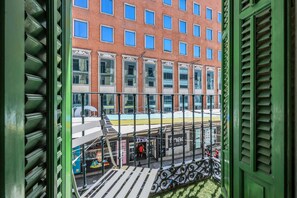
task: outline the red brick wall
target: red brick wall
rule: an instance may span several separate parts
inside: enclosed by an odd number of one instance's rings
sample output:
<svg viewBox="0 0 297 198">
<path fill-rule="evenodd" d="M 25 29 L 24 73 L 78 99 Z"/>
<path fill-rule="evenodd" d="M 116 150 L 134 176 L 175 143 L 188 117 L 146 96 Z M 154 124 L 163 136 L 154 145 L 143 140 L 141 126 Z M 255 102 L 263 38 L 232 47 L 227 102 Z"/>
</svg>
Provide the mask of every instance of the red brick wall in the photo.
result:
<svg viewBox="0 0 297 198">
<path fill-rule="evenodd" d="M 116 82 L 117 92 L 122 92 L 122 54 L 128 55 L 139 56 L 145 51 L 144 57 L 157 59 L 158 92 L 161 93 L 162 89 L 162 65 L 161 60 L 174 61 L 174 81 L 176 85 L 174 89 L 175 93 L 179 92 L 178 81 L 178 62 L 186 63 L 190 63 L 198 60 L 193 57 L 193 45 L 196 44 L 201 47 L 201 57 L 197 65 L 220 67 L 221 63 L 218 60 L 218 50 L 222 47 L 218 40 L 217 35 L 221 28 L 221 24 L 218 21 L 217 16 L 221 9 L 221 1 L 217 0 L 198 0 L 194 1 L 200 4 L 200 17 L 193 14 L 193 0 L 187 0 L 187 12 L 179 10 L 178 4 L 178 0 L 172 0 L 172 6 L 167 6 L 163 5 L 162 0 L 117 0 L 114 9 L 114 16 L 112 16 L 100 13 L 100 0 L 89 0 L 89 8 L 85 9 L 73 7 L 73 18 L 88 21 L 89 25 L 89 39 L 83 39 L 73 38 L 73 47 L 92 50 L 91 55 L 91 92 L 98 92 L 98 51 L 116 53 Z M 114 26 L 114 44 L 100 43 L 100 24 Z M 124 29 L 136 31 L 136 47 L 128 47 L 124 46 Z M 136 21 L 131 21 L 124 19 L 124 3 L 132 4 L 136 6 Z M 145 25 L 144 20 L 144 10 L 147 9 L 155 11 L 155 26 Z M 155 36 L 155 50 L 145 50 L 144 45 L 144 34 L 150 34 Z M 143 82 L 142 78 L 143 68 L 143 59 L 138 57 L 138 91 L 143 93 Z M 168 53 L 163 52 L 163 37 L 172 39 L 173 43 L 173 53 Z M 167 30 L 163 29 L 163 13 L 172 16 L 172 30 Z M 179 41 L 187 42 L 187 48 L 188 56 L 179 56 Z M 179 33 L 179 19 L 187 21 L 187 34 L 183 34 Z M 198 38 L 193 36 L 193 23 L 201 25 L 201 37 Z M 189 92 L 193 93 L 193 66 L 189 67 Z M 213 49 L 213 61 L 206 60 L 206 48 L 209 47 Z M 212 8 L 213 14 L 213 21 L 206 20 L 206 7 Z M 206 28 L 211 28 L 213 31 L 213 41 L 206 40 Z M 203 93 L 206 93 L 206 70 L 204 66 L 203 71 Z M 218 85 L 217 78 L 218 69 L 215 69 L 215 94 L 217 94 Z M 97 96 L 92 96 L 92 105 L 98 106 Z M 217 106 L 219 97 L 215 97 L 215 105 Z M 139 106 L 144 106 L 139 99 Z M 191 105 L 191 100 L 189 100 L 189 105 Z M 178 108 L 178 103 L 176 100 L 176 105 Z"/>
</svg>

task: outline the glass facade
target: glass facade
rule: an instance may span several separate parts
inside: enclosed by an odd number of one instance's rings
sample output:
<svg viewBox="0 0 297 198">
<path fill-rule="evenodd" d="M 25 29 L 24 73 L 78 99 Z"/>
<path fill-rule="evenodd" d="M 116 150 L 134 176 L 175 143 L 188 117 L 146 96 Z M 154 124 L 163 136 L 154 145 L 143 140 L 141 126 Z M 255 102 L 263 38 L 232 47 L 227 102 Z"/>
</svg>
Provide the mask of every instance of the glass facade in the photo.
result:
<svg viewBox="0 0 297 198">
<path fill-rule="evenodd" d="M 180 68 L 179 69 L 179 80 L 180 88 L 185 89 L 189 88 L 188 87 L 188 68 L 184 68 L 182 67 Z"/>
<path fill-rule="evenodd" d="M 134 98 L 133 94 L 127 94 L 129 95 L 124 95 L 124 113 L 128 114 L 132 114 L 134 111 Z M 137 104 L 136 105 L 137 107 Z"/>
<path fill-rule="evenodd" d="M 114 114 L 115 112 L 115 95 L 111 94 L 104 94 L 103 97 L 103 108 L 106 114 Z"/>
<path fill-rule="evenodd" d="M 201 109 L 202 107 L 202 96 L 200 95 L 195 95 L 194 99 L 195 101 L 195 109 Z"/>
<path fill-rule="evenodd" d="M 188 95 L 184 95 L 184 107 L 186 111 L 188 108 Z M 180 110 L 184 109 L 183 108 L 183 98 L 182 100 L 183 96 L 181 94 L 179 97 L 179 102 Z"/>
<path fill-rule="evenodd" d="M 82 57 L 74 56 L 73 59 L 73 84 L 88 85 L 89 83 L 89 62 L 88 57 Z"/>
<path fill-rule="evenodd" d="M 201 69 L 195 69 L 194 74 L 194 81 L 195 89 L 200 90 L 202 89 L 202 73 Z"/>
<path fill-rule="evenodd" d="M 100 84 L 103 85 L 114 85 L 114 79 L 115 71 L 114 60 L 106 59 L 101 59 L 100 62 Z"/>
<path fill-rule="evenodd" d="M 214 109 L 215 105 L 214 107 L 214 96 L 207 96 L 207 108 L 210 109 L 210 108 Z"/>
<path fill-rule="evenodd" d="M 214 90 L 214 71 L 210 70 L 208 70 L 207 73 L 207 89 L 210 90 Z"/>
<path fill-rule="evenodd" d="M 170 95 L 165 95 L 164 98 L 163 103 L 164 101 L 163 110 L 165 112 L 172 112 L 172 96 Z"/>
<path fill-rule="evenodd" d="M 166 88 L 173 88 L 173 68 L 170 66 L 163 66 L 163 87 Z"/>
<path fill-rule="evenodd" d="M 136 87 L 137 72 L 136 71 L 136 62 L 125 61 L 124 64 L 124 72 L 125 86 L 128 87 Z"/>
<path fill-rule="evenodd" d="M 156 95 L 150 95 L 149 98 L 149 100 L 151 112 L 154 112 L 156 108 Z M 147 97 L 145 94 L 144 98 L 145 102 L 145 109 L 147 112 L 148 107 L 147 102 Z"/>
<path fill-rule="evenodd" d="M 148 87 L 156 87 L 156 65 L 154 64 L 146 63 L 145 66 L 145 86 Z"/>
<path fill-rule="evenodd" d="M 73 107 L 81 107 L 82 105 L 82 96 L 81 94 L 73 93 L 72 101 L 73 105 Z M 84 105 L 88 105 L 90 104 L 89 100 L 89 96 L 90 95 L 86 94 L 85 95 Z"/>
</svg>

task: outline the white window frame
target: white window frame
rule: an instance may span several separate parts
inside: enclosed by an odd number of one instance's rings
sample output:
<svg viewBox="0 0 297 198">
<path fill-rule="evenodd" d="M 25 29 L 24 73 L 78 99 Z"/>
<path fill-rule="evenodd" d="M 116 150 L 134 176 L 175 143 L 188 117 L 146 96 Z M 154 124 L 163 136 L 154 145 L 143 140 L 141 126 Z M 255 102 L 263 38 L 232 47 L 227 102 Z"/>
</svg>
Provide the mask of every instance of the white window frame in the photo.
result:
<svg viewBox="0 0 297 198">
<path fill-rule="evenodd" d="M 146 21 L 146 11 L 151 12 L 155 13 L 154 14 L 154 24 L 151 26 L 155 26 L 155 22 L 156 18 L 155 11 L 147 9 L 145 9 L 144 14 L 144 22 L 146 25 L 150 25 L 152 24 L 147 24 Z"/>
<path fill-rule="evenodd" d="M 155 50 L 155 36 L 154 35 L 146 34 L 144 36 L 144 45 L 145 43 L 144 48 L 147 50 Z M 154 48 L 153 49 L 147 48 L 146 47 L 146 36 L 152 36 L 154 39 Z"/>
<path fill-rule="evenodd" d="M 193 4 L 193 15 L 197 16 L 201 16 L 201 5 L 198 3 L 194 1 Z M 200 10 L 199 11 L 199 15 L 196 15 L 194 12 L 194 6 L 195 4 L 199 6 Z"/>
<path fill-rule="evenodd" d="M 219 75 L 221 73 L 222 75 L 221 70 L 221 68 L 218 68 L 218 74 L 217 73 L 218 76 L 217 77 L 218 81 L 217 79 L 218 82 L 217 83 L 218 89 L 217 87 L 218 91 L 219 93 L 221 90 L 219 84 L 220 80 L 222 85 L 222 77 L 223 76 Z"/>
<path fill-rule="evenodd" d="M 170 38 L 168 38 L 164 37 L 163 40 L 163 52 L 166 53 L 172 53 L 173 51 L 173 43 L 172 39 Z M 166 39 L 171 40 L 171 49 L 172 47 L 171 52 L 165 51 L 164 48 L 165 44 L 164 46 L 164 39 Z"/>
<path fill-rule="evenodd" d="M 157 89 L 158 87 L 158 78 L 157 76 L 158 74 L 157 70 L 158 66 L 157 68 L 158 64 L 157 59 L 147 58 L 143 58 L 143 72 L 144 76 L 143 81 L 143 85 L 145 89 Z M 156 77 L 155 75 L 156 80 L 155 81 L 155 85 L 154 87 L 150 87 L 146 85 L 145 73 L 146 71 L 146 64 L 154 64 L 155 66 L 155 73 Z"/>
<path fill-rule="evenodd" d="M 211 41 L 213 41 L 213 29 L 209 28 L 206 28 L 206 40 Z M 211 40 L 207 39 L 207 31 L 210 30 L 211 30 Z"/>
<path fill-rule="evenodd" d="M 105 87 L 116 87 L 116 71 L 117 73 L 116 68 L 116 54 L 107 52 L 103 52 L 101 51 L 99 52 L 98 53 L 98 83 L 99 87 L 98 88 L 99 90 L 97 91 L 101 91 L 100 88 Z M 101 59 L 106 59 L 115 61 L 114 62 L 114 80 L 113 85 L 101 85 Z"/>
<path fill-rule="evenodd" d="M 134 47 L 135 48 L 137 44 L 136 38 L 137 40 L 136 35 L 136 31 L 125 29 L 124 30 L 124 46 L 127 47 Z M 135 46 L 127 45 L 126 44 L 126 31 L 129 32 L 133 32 L 135 35 Z"/>
<path fill-rule="evenodd" d="M 74 7 L 87 10 L 89 9 L 89 0 L 85 0 L 87 1 L 87 8 L 82 7 L 75 5 L 75 0 L 73 0 L 73 7 Z"/>
<path fill-rule="evenodd" d="M 187 25 L 187 21 L 180 19 L 179 18 L 179 33 L 184 34 L 188 34 L 187 28 L 188 30 Z M 185 22 L 186 26 L 186 32 L 184 33 L 181 32 L 181 23 L 180 22 Z"/>
<path fill-rule="evenodd" d="M 173 26 L 172 21 L 172 16 L 165 14 L 163 14 L 163 29 L 172 31 L 173 28 L 172 27 Z M 167 16 L 171 18 L 171 25 L 171 29 L 165 28 L 164 17 L 165 16 Z"/>
<path fill-rule="evenodd" d="M 203 89 L 204 84 L 203 75 L 203 71 L 202 66 L 198 65 L 193 65 L 193 89 L 195 94 L 195 90 L 198 91 L 202 91 Z M 201 72 L 201 89 L 196 89 L 195 86 L 195 70 L 200 70 Z"/>
<path fill-rule="evenodd" d="M 185 12 L 188 10 L 187 7 L 187 0 L 186 0 L 186 4 L 185 8 L 187 9 L 184 10 L 180 9 L 180 0 L 178 0 L 178 7 L 180 11 Z"/>
<path fill-rule="evenodd" d="M 89 22 L 87 21 L 82 20 L 74 18 L 73 19 L 73 37 L 76 38 L 86 40 L 88 40 L 89 36 Z M 87 38 L 79 37 L 75 36 L 75 24 L 74 26 L 75 22 L 76 21 L 87 23 Z"/>
<path fill-rule="evenodd" d="M 217 37 L 218 37 L 217 41 L 220 43 L 222 43 L 222 35 L 221 31 L 218 31 Z M 219 41 L 219 34 L 221 34 L 221 41 Z"/>
<path fill-rule="evenodd" d="M 111 44 L 114 44 L 114 27 L 102 24 L 100 26 L 100 42 Z M 113 42 L 102 41 L 102 28 L 101 30 L 102 26 L 105 27 L 112 28 L 113 29 L 113 33 L 112 38 L 113 36 Z"/>
<path fill-rule="evenodd" d="M 208 48 L 207 46 L 206 51 L 206 59 L 209 60 L 213 60 L 214 58 L 213 53 L 213 49 L 212 48 Z M 207 51 L 209 49 L 211 49 L 212 53 L 212 55 L 211 59 L 208 58 Z"/>
<path fill-rule="evenodd" d="M 217 53 L 217 57 L 218 55 L 217 60 L 220 62 L 222 62 L 222 50 L 218 50 Z M 221 51 L 221 60 L 219 60 L 219 55 Z"/>
<path fill-rule="evenodd" d="M 137 9 L 135 5 L 127 3 L 124 3 L 124 19 L 131 21 L 136 21 L 137 19 L 137 13 L 136 15 L 137 11 L 136 9 Z M 125 10 L 126 6 L 126 5 L 131 6 L 135 8 L 135 20 L 130 19 L 126 18 L 126 8 Z"/>
<path fill-rule="evenodd" d="M 189 88 L 189 81 L 190 77 L 189 72 L 189 64 L 182 63 L 178 63 L 178 86 L 180 91 L 180 89 L 183 90 L 188 90 Z M 182 88 L 180 87 L 181 83 L 179 82 L 181 82 L 180 77 L 181 72 L 179 71 L 183 68 L 186 68 L 187 70 L 187 74 L 188 76 L 187 80 L 188 84 L 188 88 Z"/>
<path fill-rule="evenodd" d="M 201 26 L 198 24 L 193 24 L 193 32 L 193 36 L 199 38 L 201 37 Z M 195 27 L 194 29 L 195 26 L 199 26 L 199 36 L 195 36 L 194 31 L 195 33 Z"/>
<path fill-rule="evenodd" d="M 162 90 L 172 90 L 172 93 L 167 93 L 169 94 L 164 93 L 164 95 L 168 95 L 173 94 L 173 89 L 174 91 L 175 87 L 174 83 L 173 84 L 171 88 L 165 87 L 164 86 L 164 66 L 171 67 L 172 67 L 172 81 L 174 82 L 175 74 L 174 69 L 174 63 L 173 61 L 169 61 L 164 60 L 160 61 L 162 62 L 162 83 L 161 87 L 162 85 Z"/>
<path fill-rule="evenodd" d="M 212 21 L 213 19 L 213 9 L 209 7 L 206 7 L 206 8 L 205 12 L 206 10 L 205 14 L 206 12 L 205 16 L 206 20 L 208 20 Z M 211 10 L 212 16 L 211 14 L 211 19 L 208 19 L 207 16 L 207 9 Z"/>
<path fill-rule="evenodd" d="M 102 0 L 100 0 L 100 13 L 103 14 L 111 16 L 114 16 L 114 8 L 115 4 L 114 6 L 115 2 L 116 1 L 112 0 L 113 2 L 112 10 L 112 14 L 102 12 L 101 10 L 102 8 Z"/>
<path fill-rule="evenodd" d="M 223 19 L 222 18 L 222 13 L 220 12 L 218 12 L 217 18 L 217 22 L 221 24 Z M 220 13 L 221 17 L 221 22 L 219 21 L 219 17 L 218 17 Z"/>
<path fill-rule="evenodd" d="M 171 5 L 166 4 L 165 5 L 164 0 L 162 0 L 162 4 L 165 6 L 173 7 L 172 6 L 172 0 L 171 1 Z"/>
<path fill-rule="evenodd" d="M 215 78 L 216 80 L 215 75 L 215 67 L 209 66 L 206 68 L 206 90 L 209 92 L 208 95 L 212 95 L 214 93 L 215 89 L 215 83 L 216 85 Z M 213 87 L 214 85 L 213 89 L 208 89 L 207 85 L 208 81 L 208 77 L 207 73 L 208 71 L 212 71 L 214 76 L 213 82 L 214 80 Z"/>
<path fill-rule="evenodd" d="M 186 42 L 180 41 L 179 40 L 179 55 L 182 56 L 187 56 L 188 54 L 187 46 L 188 48 L 188 46 Z M 181 52 L 180 45 L 182 43 L 186 44 L 186 54 L 184 55 L 180 53 Z"/>
<path fill-rule="evenodd" d="M 193 57 L 196 58 L 201 58 L 201 46 L 199 45 L 194 44 L 193 47 Z M 200 48 L 200 52 L 198 57 L 195 57 L 195 46 L 199 47 Z"/>
</svg>

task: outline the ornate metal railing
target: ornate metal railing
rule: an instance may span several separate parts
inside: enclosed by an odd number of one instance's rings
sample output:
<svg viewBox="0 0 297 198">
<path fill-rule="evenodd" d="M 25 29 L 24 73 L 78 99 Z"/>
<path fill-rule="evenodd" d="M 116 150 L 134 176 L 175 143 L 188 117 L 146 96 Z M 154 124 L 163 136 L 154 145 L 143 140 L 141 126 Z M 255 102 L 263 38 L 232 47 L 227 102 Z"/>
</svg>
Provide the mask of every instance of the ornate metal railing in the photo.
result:
<svg viewBox="0 0 297 198">
<path fill-rule="evenodd" d="M 210 178 L 220 183 L 221 167 L 219 158 L 220 144 L 220 112 L 214 113 L 213 108 L 214 94 L 209 96 L 192 94 L 140 94 L 108 93 L 73 93 L 75 97 L 80 96 L 79 104 L 77 108 L 82 112 L 77 116 L 81 117 L 81 123 L 84 123 L 87 116 L 85 110 L 92 105 L 96 106 L 97 111 L 95 116 L 99 120 L 103 120 L 107 117 L 114 119 L 117 125 L 113 134 L 114 148 L 114 158 L 119 169 L 124 165 L 140 166 L 151 168 L 159 168 L 158 176 L 155 181 L 151 193 L 157 193 L 162 192 L 173 188 L 180 185 L 184 185 Z M 98 162 L 103 168 L 99 169 L 102 175 L 106 172 L 105 163 L 108 156 L 106 152 L 106 140 L 103 138 L 96 141 L 101 158 L 97 154 Z M 82 187 L 87 187 L 87 172 L 86 153 L 88 149 L 87 145 L 82 145 L 81 149 L 81 173 L 83 177 Z M 143 138 L 146 142 L 146 160 L 139 159 L 137 152 L 138 138 Z M 123 138 L 126 138 L 126 145 L 133 145 L 133 147 L 127 148 L 127 156 L 131 156 L 131 161 L 127 158 L 123 165 L 123 157 L 122 146 Z M 127 120 L 127 114 L 129 114 L 129 120 L 132 130 L 126 137 L 123 137 L 125 120 Z M 138 116 L 147 120 L 145 131 L 137 132 L 137 126 L 139 122 Z M 113 103 L 109 104 L 107 100 L 107 95 Z M 172 110 L 168 113 L 167 109 L 170 105 Z M 87 102 L 86 100 L 92 98 L 92 103 Z M 178 118 L 175 113 L 179 111 Z M 129 105 L 125 106 L 129 102 L 125 100 L 130 100 Z M 82 136 L 86 135 L 82 132 Z"/>
</svg>

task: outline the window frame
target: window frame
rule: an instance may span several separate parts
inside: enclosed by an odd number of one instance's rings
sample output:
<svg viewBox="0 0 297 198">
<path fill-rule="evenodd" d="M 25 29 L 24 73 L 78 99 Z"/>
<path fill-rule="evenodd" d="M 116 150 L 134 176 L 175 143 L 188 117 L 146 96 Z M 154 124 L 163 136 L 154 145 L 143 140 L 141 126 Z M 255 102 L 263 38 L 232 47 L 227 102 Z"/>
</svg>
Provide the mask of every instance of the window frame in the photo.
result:
<svg viewBox="0 0 297 198">
<path fill-rule="evenodd" d="M 162 90 L 167 89 L 172 89 L 172 91 L 175 87 L 173 81 L 174 83 L 174 65 L 163 64 L 165 63 L 163 61 L 162 63 Z M 172 73 L 172 87 L 165 87 L 164 84 L 165 80 L 164 79 L 164 67 L 169 67 L 167 68 L 171 67 Z"/>
<path fill-rule="evenodd" d="M 165 3 L 164 4 L 164 0 L 162 0 L 163 5 L 168 6 L 170 6 L 171 8 L 172 4 L 172 0 L 170 0 L 171 2 L 171 4 L 170 5 Z"/>
<path fill-rule="evenodd" d="M 116 85 L 116 58 L 115 54 L 113 54 L 106 52 L 99 52 L 98 59 L 98 85 L 104 87 L 115 87 Z M 114 66 L 113 70 L 114 68 L 113 79 L 113 85 L 102 85 L 101 82 L 101 63 L 102 59 L 109 60 L 113 61 L 114 62 Z M 107 54 L 104 56 L 104 55 L 101 54 Z M 106 55 L 110 55 L 108 56 L 106 56 Z"/>
<path fill-rule="evenodd" d="M 136 47 L 137 44 L 136 39 L 137 39 L 136 36 L 136 31 L 125 29 L 124 30 L 124 46 L 127 47 Z M 134 34 L 135 45 L 134 46 L 130 45 L 126 45 L 126 32 L 133 32 Z"/>
<path fill-rule="evenodd" d="M 155 50 L 155 36 L 154 35 L 146 34 L 144 36 L 144 48 L 147 50 Z M 153 37 L 153 48 L 152 49 L 150 48 L 146 48 L 146 43 L 147 45 L 146 41 L 147 43 L 146 38 L 148 36 Z"/>
<path fill-rule="evenodd" d="M 205 10 L 206 12 L 206 19 L 212 21 L 213 19 L 213 12 L 212 8 L 208 7 L 207 6 Z M 211 10 L 211 19 L 208 19 L 207 16 L 207 11 L 208 9 Z"/>
<path fill-rule="evenodd" d="M 194 1 L 193 2 L 193 15 L 197 16 L 201 16 L 201 5 L 198 3 Z M 195 14 L 195 10 L 194 7 L 195 9 L 195 4 L 199 6 L 199 14 L 197 14 L 199 15 Z"/>
<path fill-rule="evenodd" d="M 220 43 L 222 43 L 222 32 L 220 31 L 218 31 L 217 38 L 218 36 L 217 41 Z M 220 40 L 218 39 L 221 38 Z M 220 34 L 220 38 L 219 36 Z"/>
<path fill-rule="evenodd" d="M 111 44 L 114 44 L 114 27 L 102 24 L 100 26 L 100 42 Z M 112 42 L 104 41 L 102 39 L 102 27 L 105 27 L 112 28 L 113 32 L 112 39 L 113 41 Z"/>
<path fill-rule="evenodd" d="M 193 90 L 194 94 L 196 90 L 197 91 L 202 91 L 203 87 L 203 81 L 204 83 L 203 78 L 203 69 L 200 67 L 202 66 L 194 65 L 193 70 L 193 88 L 194 92 Z M 200 89 L 196 89 L 195 82 L 195 72 L 196 70 L 200 70 L 201 76 L 201 88 Z"/>
<path fill-rule="evenodd" d="M 137 15 L 136 12 L 137 14 L 136 6 L 132 4 L 126 3 L 124 3 L 124 19 L 131 21 L 135 21 L 137 20 Z M 134 13 L 134 17 L 135 19 L 134 20 L 132 19 L 126 18 L 126 5 L 133 7 L 134 7 L 135 11 Z"/>
<path fill-rule="evenodd" d="M 187 47 L 187 43 L 182 41 L 179 41 L 179 55 L 182 56 L 187 56 L 188 54 L 188 53 L 187 50 L 188 52 Z M 181 54 L 181 44 L 180 46 L 181 43 L 186 44 L 186 54 L 184 55 L 185 54 Z"/>
<path fill-rule="evenodd" d="M 187 34 L 188 33 L 187 28 L 187 21 L 180 19 L 179 20 L 179 33 L 183 34 Z M 181 32 L 181 22 L 185 22 L 185 33 Z"/>
<path fill-rule="evenodd" d="M 217 54 L 218 56 L 218 61 L 221 62 L 222 62 L 222 50 L 218 50 Z"/>
<path fill-rule="evenodd" d="M 79 19 L 73 18 L 73 37 L 79 39 L 88 40 L 89 36 L 89 23 L 90 22 Z M 86 38 L 82 37 L 75 36 L 75 21 L 82 22 L 86 23 L 87 25 L 87 37 Z"/>
<path fill-rule="evenodd" d="M 185 90 L 189 89 L 189 67 L 179 65 L 178 72 L 178 79 L 179 89 Z M 181 81 L 180 77 L 181 73 L 181 69 L 182 70 L 185 69 L 187 70 L 187 88 L 182 88 L 181 85 Z"/>
<path fill-rule="evenodd" d="M 111 16 L 114 16 L 114 4 L 115 4 L 114 0 L 112 0 L 112 14 L 107 13 L 103 12 L 102 11 L 102 0 L 100 0 L 100 13 L 103 14 Z"/>
<path fill-rule="evenodd" d="M 217 17 L 217 22 L 221 24 L 222 24 L 222 12 L 218 12 Z M 221 17 L 221 21 L 219 21 L 219 14 Z"/>
<path fill-rule="evenodd" d="M 193 24 L 193 36 L 199 38 L 201 37 L 201 26 L 198 24 Z M 199 36 L 195 36 L 195 26 L 198 26 L 199 28 Z"/>
<path fill-rule="evenodd" d="M 163 29 L 168 30 L 172 31 L 170 30 L 174 29 L 172 27 L 172 16 L 165 14 L 163 14 Z M 171 28 L 169 29 L 165 27 L 165 23 L 164 20 L 165 22 L 164 18 L 165 16 L 170 17 L 171 21 L 171 25 L 170 23 Z"/>
<path fill-rule="evenodd" d="M 213 30 L 210 28 L 206 28 L 206 40 L 211 41 L 213 41 Z M 208 30 L 212 31 L 211 32 L 211 39 L 208 39 Z"/>
<path fill-rule="evenodd" d="M 89 9 L 89 0 L 85 0 L 87 1 L 87 7 L 85 8 L 86 7 L 82 7 L 75 5 L 75 0 L 73 0 L 73 7 L 74 7 L 87 10 Z"/>
<path fill-rule="evenodd" d="M 194 44 L 193 47 L 193 57 L 195 58 L 201 58 L 201 46 L 196 44 Z M 198 47 L 199 49 L 199 56 L 197 57 L 195 55 L 195 47 Z"/>
<path fill-rule="evenodd" d="M 213 60 L 214 56 L 213 58 L 213 49 L 212 48 L 208 48 L 207 46 L 206 51 L 206 59 L 209 60 Z M 208 55 L 207 50 L 210 49 L 211 51 L 211 59 L 208 58 Z"/>
<path fill-rule="evenodd" d="M 173 51 L 173 44 L 172 39 L 164 37 L 163 40 L 163 52 L 168 53 L 172 53 Z M 168 40 L 172 41 L 171 42 L 171 51 L 165 51 L 165 39 Z"/>
<path fill-rule="evenodd" d="M 144 24 L 147 25 L 155 26 L 155 22 L 156 18 L 155 11 L 147 9 L 145 9 L 144 12 Z M 146 18 L 146 14 L 147 10 L 149 12 L 153 12 L 154 16 L 153 24 L 148 24 L 146 20 L 148 20 Z"/>
<path fill-rule="evenodd" d="M 187 11 L 187 0 L 185 0 L 185 10 L 182 10 L 180 6 L 180 4 L 181 0 L 177 0 L 179 1 L 178 4 L 179 10 L 185 12 Z"/>
</svg>

